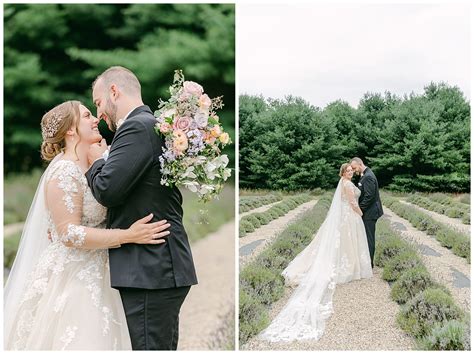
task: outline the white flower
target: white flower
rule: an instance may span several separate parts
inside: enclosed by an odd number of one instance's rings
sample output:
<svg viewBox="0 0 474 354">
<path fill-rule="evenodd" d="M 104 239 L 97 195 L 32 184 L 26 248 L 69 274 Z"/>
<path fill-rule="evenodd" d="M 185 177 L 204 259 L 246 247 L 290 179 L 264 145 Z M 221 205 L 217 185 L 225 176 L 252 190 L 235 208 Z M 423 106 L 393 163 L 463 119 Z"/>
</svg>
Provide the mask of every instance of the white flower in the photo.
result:
<svg viewBox="0 0 474 354">
<path fill-rule="evenodd" d="M 222 176 L 225 182 L 231 175 L 231 169 L 227 168 L 225 168 L 223 174 L 223 176 Z"/>
<path fill-rule="evenodd" d="M 176 112 L 176 109 L 174 108 L 170 108 L 172 109 L 169 109 L 165 111 L 160 115 L 164 118 L 172 117 Z"/>
<path fill-rule="evenodd" d="M 209 185 L 203 184 L 205 185 L 202 185 L 199 191 L 200 194 L 203 195 L 204 195 L 214 190 L 214 186 L 210 185 Z"/>
<path fill-rule="evenodd" d="M 191 166 L 186 169 L 186 171 L 182 174 L 181 178 L 188 178 L 193 179 L 197 178 L 197 176 L 194 172 L 194 166 Z"/>
<path fill-rule="evenodd" d="M 209 113 L 206 111 L 200 110 L 194 115 L 194 119 L 199 128 L 203 128 L 207 126 L 208 124 Z"/>
<path fill-rule="evenodd" d="M 216 165 L 218 167 L 226 167 L 229 162 L 228 156 L 224 154 L 212 160 L 212 163 Z"/>
<path fill-rule="evenodd" d="M 185 181 L 184 180 L 183 185 L 192 192 L 195 193 L 198 191 L 199 184 L 197 182 L 193 181 Z"/>
<path fill-rule="evenodd" d="M 205 173 L 206 171 L 206 175 L 210 180 L 214 180 L 217 175 L 217 171 L 216 170 L 218 166 L 212 161 L 213 162 L 207 162 L 204 167 Z"/>
</svg>

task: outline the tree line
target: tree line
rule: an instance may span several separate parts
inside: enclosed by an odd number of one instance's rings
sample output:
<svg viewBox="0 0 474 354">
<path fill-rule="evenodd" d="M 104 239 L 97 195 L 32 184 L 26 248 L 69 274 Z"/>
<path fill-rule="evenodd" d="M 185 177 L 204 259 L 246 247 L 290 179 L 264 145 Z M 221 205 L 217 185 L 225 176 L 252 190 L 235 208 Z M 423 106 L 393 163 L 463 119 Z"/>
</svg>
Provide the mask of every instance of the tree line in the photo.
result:
<svg viewBox="0 0 474 354">
<path fill-rule="evenodd" d="M 323 109 L 312 105 L 301 98 L 289 96 L 282 100 L 246 95 L 240 95 L 239 120 L 239 178 L 241 187 L 294 190 L 321 188 L 334 188 L 339 178 L 338 173 L 340 165 L 355 156 L 361 157 L 377 176 L 380 186 L 401 191 L 431 191 L 466 192 L 470 190 L 470 105 L 459 88 L 445 83 L 429 83 L 421 94 L 413 93 L 399 97 L 389 92 L 364 94 L 356 108 L 341 100 L 330 103 Z"/>
<path fill-rule="evenodd" d="M 25 172 L 42 165 L 39 152 L 41 140 L 40 121 L 44 113 L 54 106 L 66 100 L 80 100 L 95 114 L 91 98 L 91 84 L 97 75 L 110 66 L 121 65 L 131 69 L 138 77 L 141 83 L 144 102 L 154 110 L 158 105 L 158 98 L 169 99 L 168 87 L 172 82 L 175 69 L 182 69 L 187 79 L 201 83 L 210 97 L 223 95 L 225 106 L 220 116 L 225 128 L 233 138 L 235 118 L 235 10 L 233 4 L 5 4 L 4 10 L 4 161 L 5 173 Z M 109 143 L 112 136 L 102 121 L 99 128 Z M 234 147 L 230 146 L 226 152 L 233 158 Z"/>
</svg>

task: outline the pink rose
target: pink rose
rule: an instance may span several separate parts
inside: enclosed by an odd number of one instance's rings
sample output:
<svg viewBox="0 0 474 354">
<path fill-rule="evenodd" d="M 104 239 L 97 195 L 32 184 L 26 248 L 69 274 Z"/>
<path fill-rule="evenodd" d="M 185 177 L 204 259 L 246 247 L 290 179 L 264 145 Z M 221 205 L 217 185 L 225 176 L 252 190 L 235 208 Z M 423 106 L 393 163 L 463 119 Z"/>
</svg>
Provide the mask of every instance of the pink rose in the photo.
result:
<svg viewBox="0 0 474 354">
<path fill-rule="evenodd" d="M 183 131 L 186 132 L 190 129 L 191 121 L 192 120 L 188 117 L 178 117 L 174 122 L 173 127 L 174 129 L 178 129 Z"/>
<path fill-rule="evenodd" d="M 198 97 L 202 95 L 203 91 L 203 87 L 200 85 L 194 82 L 190 81 L 185 81 L 183 84 L 184 92 Z"/>
<path fill-rule="evenodd" d="M 165 122 L 161 124 L 159 128 L 161 133 L 165 134 L 169 132 L 171 129 L 171 125 L 169 123 Z"/>
<path fill-rule="evenodd" d="M 206 94 L 202 94 L 199 99 L 199 104 L 201 109 L 208 110 L 210 107 L 212 103 L 212 102 L 208 95 Z"/>
</svg>

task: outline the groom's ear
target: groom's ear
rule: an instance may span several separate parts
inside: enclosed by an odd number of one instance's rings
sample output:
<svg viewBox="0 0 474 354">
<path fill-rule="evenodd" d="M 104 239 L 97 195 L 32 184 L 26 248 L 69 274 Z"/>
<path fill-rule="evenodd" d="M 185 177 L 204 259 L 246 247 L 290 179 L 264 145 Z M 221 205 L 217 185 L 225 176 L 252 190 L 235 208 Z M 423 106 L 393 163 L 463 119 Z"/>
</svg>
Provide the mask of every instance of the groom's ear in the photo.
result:
<svg viewBox="0 0 474 354">
<path fill-rule="evenodd" d="M 117 99 L 119 95 L 119 90 L 116 84 L 111 84 L 110 89 L 110 93 L 113 99 Z"/>
</svg>

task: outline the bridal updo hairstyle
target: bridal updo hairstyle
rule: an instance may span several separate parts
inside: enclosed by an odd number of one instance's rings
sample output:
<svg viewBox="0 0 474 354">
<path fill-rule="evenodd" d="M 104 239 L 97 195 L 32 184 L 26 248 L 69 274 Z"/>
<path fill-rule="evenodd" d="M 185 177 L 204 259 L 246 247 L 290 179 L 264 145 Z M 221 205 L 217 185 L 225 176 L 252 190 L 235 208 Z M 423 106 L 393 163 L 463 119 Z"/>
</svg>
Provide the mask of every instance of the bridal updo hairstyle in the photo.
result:
<svg viewBox="0 0 474 354">
<path fill-rule="evenodd" d="M 343 163 L 340 168 L 339 176 L 342 177 L 343 177 L 343 176 L 347 169 L 350 165 L 350 163 Z"/>
<path fill-rule="evenodd" d="M 41 155 L 44 160 L 49 162 L 56 156 L 65 150 L 66 144 L 66 133 L 75 123 L 77 132 L 77 124 L 79 121 L 80 113 L 79 108 L 81 103 L 78 101 L 67 101 L 58 105 L 49 111 L 42 117 L 41 126 L 43 141 L 41 147 Z"/>
</svg>

